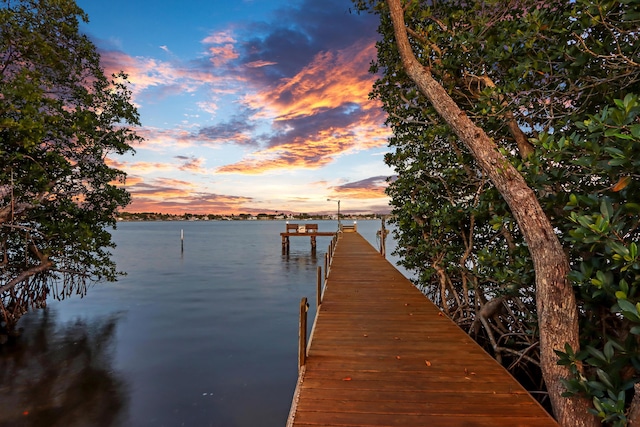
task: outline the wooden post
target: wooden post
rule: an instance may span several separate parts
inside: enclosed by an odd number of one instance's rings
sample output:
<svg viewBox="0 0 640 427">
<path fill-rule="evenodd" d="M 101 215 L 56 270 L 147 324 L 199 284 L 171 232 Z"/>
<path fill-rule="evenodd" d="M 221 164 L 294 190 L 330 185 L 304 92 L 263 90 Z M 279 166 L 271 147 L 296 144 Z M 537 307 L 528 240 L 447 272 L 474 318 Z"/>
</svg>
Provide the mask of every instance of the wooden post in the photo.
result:
<svg viewBox="0 0 640 427">
<path fill-rule="evenodd" d="M 329 252 L 328 252 L 326 253 L 325 254 L 325 279 L 326 279 L 328 274 L 329 256 Z"/>
<path fill-rule="evenodd" d="M 282 243 L 282 254 L 288 254 L 289 252 L 289 244 L 290 246 L 289 236 L 283 236 L 281 237 Z"/>
<path fill-rule="evenodd" d="M 385 226 L 385 220 L 383 216 L 381 220 L 380 241 L 380 252 L 382 256 L 386 258 L 386 234 L 387 234 Z"/>
<path fill-rule="evenodd" d="M 321 306 L 322 300 L 322 267 L 318 265 L 317 270 L 317 307 Z"/>
<path fill-rule="evenodd" d="M 298 364 L 299 369 L 306 364 L 306 360 L 307 334 L 307 316 L 308 306 L 307 297 L 302 297 L 300 304 L 299 333 Z"/>
<path fill-rule="evenodd" d="M 181 251 L 183 254 L 184 250 L 184 232 L 182 228 L 181 230 Z"/>
</svg>

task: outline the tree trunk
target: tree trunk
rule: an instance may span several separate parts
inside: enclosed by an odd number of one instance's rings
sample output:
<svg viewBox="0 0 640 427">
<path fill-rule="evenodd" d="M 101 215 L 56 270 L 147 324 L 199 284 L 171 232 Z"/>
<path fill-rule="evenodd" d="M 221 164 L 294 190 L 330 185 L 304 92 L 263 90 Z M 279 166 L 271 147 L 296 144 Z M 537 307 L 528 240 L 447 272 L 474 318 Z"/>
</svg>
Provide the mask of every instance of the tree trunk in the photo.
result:
<svg viewBox="0 0 640 427">
<path fill-rule="evenodd" d="M 627 415 L 628 425 L 633 427 L 640 426 L 640 384 L 636 383 L 634 386 L 634 395 Z"/>
<path fill-rule="evenodd" d="M 569 270 L 568 260 L 550 222 L 543 211 L 534 193 L 519 173 L 499 151 L 497 146 L 481 128 L 477 127 L 457 105 L 438 82 L 434 80 L 429 69 L 420 64 L 412 52 L 404 22 L 404 13 L 400 0 L 387 0 L 393 24 L 397 44 L 405 71 L 438 112 L 468 148 L 480 166 L 491 180 L 508 204 L 527 242 L 536 273 L 536 300 L 540 337 L 541 364 L 543 375 L 557 420 L 563 426 L 597 426 L 601 424 L 588 411 L 590 401 L 577 397 L 565 398 L 560 395 L 565 391 L 560 379 L 571 377 L 567 367 L 558 365 L 554 350 L 563 350 L 566 342 L 575 350 L 579 350 L 579 338 L 578 315 L 575 295 L 567 277 Z"/>
</svg>

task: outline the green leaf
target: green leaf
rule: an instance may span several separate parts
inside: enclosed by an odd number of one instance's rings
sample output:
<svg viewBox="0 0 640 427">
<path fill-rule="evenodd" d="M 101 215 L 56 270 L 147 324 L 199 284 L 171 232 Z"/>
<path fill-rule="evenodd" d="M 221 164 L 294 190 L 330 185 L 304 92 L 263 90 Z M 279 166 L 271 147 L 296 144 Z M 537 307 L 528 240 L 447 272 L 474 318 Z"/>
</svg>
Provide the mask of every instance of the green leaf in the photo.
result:
<svg viewBox="0 0 640 427">
<path fill-rule="evenodd" d="M 626 299 L 627 297 L 627 293 L 623 291 L 616 291 L 615 293 L 615 297 L 618 299 Z"/>
<path fill-rule="evenodd" d="M 640 322 L 640 316 L 638 315 L 640 308 L 640 302 L 637 307 L 629 301 L 625 299 L 620 299 L 616 301 L 620 309 L 622 314 L 627 318 L 632 321 L 636 322 Z"/>
<path fill-rule="evenodd" d="M 626 158 L 615 158 L 610 160 L 606 163 L 610 166 L 619 166 L 623 165 L 628 162 L 628 159 Z"/>
<path fill-rule="evenodd" d="M 603 392 L 607 390 L 607 388 L 602 382 L 596 381 L 588 381 L 587 384 L 590 388 Z"/>
<path fill-rule="evenodd" d="M 623 101 L 624 109 L 628 112 L 633 107 L 637 104 L 635 99 L 637 99 L 635 95 L 631 93 L 628 93 L 625 97 Z"/>
<path fill-rule="evenodd" d="M 624 152 L 617 148 L 609 146 L 607 146 L 603 148 L 603 149 L 614 157 L 619 158 L 623 158 L 625 157 Z M 605 131 L 605 136 L 609 136 L 616 135 L 618 130 L 616 129 L 609 129 L 606 133 Z"/>
<path fill-rule="evenodd" d="M 614 252 L 624 257 L 625 256 L 630 254 L 630 250 L 628 249 L 618 241 L 612 241 L 611 240 L 610 245 Z"/>
<path fill-rule="evenodd" d="M 629 292 L 629 286 L 625 279 L 621 279 L 619 282 L 619 286 L 621 291 L 625 294 L 625 297 L 621 298 L 622 299 L 627 299 L 626 294 L 630 293 Z"/>
<path fill-rule="evenodd" d="M 635 305 L 626 299 L 619 299 L 617 302 L 621 310 L 630 312 L 634 312 L 636 309 Z"/>
<path fill-rule="evenodd" d="M 586 346 L 586 350 L 593 356 L 598 359 L 602 361 L 607 362 L 607 360 L 605 356 L 602 351 L 599 350 L 592 346 Z"/>
<path fill-rule="evenodd" d="M 614 348 L 612 343 L 613 342 L 609 340 L 605 345 L 603 351 L 605 357 L 608 363 L 613 359 L 614 353 Z"/>
<path fill-rule="evenodd" d="M 615 128 L 610 128 L 605 131 L 604 132 L 604 136 L 608 137 L 616 135 L 620 130 L 621 129 Z M 606 148 L 605 149 L 606 151 Z"/>
<path fill-rule="evenodd" d="M 596 368 L 596 373 L 601 382 L 603 382 L 608 388 L 613 389 L 614 387 L 611 381 L 610 377 L 606 372 L 599 368 Z"/>
<path fill-rule="evenodd" d="M 607 277 L 603 271 L 599 270 L 596 273 L 596 278 L 603 284 L 607 284 L 609 281 Z"/>
</svg>

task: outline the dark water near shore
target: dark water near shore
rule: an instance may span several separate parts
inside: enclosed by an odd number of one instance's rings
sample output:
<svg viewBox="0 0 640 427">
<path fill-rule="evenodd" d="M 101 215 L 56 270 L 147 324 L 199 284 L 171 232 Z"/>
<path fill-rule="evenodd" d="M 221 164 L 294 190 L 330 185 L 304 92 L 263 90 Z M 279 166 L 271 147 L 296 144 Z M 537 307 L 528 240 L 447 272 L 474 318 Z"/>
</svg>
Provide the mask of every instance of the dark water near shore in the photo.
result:
<svg viewBox="0 0 640 427">
<path fill-rule="evenodd" d="M 50 303 L 48 309 L 30 313 L 19 324 L 25 331 L 16 348 L 0 350 L 0 426 L 285 426 L 297 377 L 297 343 L 298 307 L 301 297 L 307 296 L 311 302 L 310 320 L 314 314 L 316 267 L 323 264 L 330 237 L 318 237 L 317 251 L 312 255 L 308 238 L 291 238 L 290 254 L 282 255 L 279 233 L 285 229 L 284 221 L 217 221 L 213 222 L 142 222 L 120 223 L 113 235 L 118 246 L 113 255 L 119 270 L 129 273 L 117 282 L 98 285 L 90 289 L 86 297 Z M 376 235 L 381 221 L 358 221 L 358 231 L 377 248 Z M 314 221 L 322 232 L 336 229 L 336 221 Z M 180 246 L 180 229 L 185 236 L 183 253 Z M 390 236 L 386 245 L 393 246 Z"/>
</svg>

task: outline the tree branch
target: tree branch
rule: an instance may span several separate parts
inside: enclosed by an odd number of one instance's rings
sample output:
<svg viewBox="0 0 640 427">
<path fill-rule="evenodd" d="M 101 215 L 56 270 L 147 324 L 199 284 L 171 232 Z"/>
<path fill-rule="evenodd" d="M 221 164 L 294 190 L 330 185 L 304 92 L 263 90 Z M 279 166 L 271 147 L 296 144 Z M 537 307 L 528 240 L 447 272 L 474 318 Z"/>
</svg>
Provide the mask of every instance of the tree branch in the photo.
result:
<svg viewBox="0 0 640 427">
<path fill-rule="evenodd" d="M 54 263 L 47 258 L 38 265 L 23 271 L 14 278 L 8 282 L 4 285 L 0 287 L 0 295 L 10 290 L 27 279 L 35 275 L 49 270 L 53 267 Z"/>
</svg>

